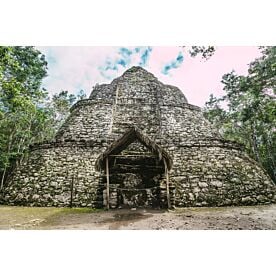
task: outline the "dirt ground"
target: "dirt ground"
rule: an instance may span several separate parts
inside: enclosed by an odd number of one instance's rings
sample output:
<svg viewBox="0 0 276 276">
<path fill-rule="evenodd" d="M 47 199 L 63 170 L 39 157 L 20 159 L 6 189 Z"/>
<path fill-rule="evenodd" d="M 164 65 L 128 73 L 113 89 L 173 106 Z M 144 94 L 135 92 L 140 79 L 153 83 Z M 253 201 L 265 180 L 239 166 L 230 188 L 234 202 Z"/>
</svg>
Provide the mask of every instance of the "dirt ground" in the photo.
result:
<svg viewBox="0 0 276 276">
<path fill-rule="evenodd" d="M 182 208 L 171 211 L 161 210 L 147 210 L 143 209 L 131 210 L 112 210 L 108 211 L 83 208 L 54 208 L 50 207 L 46 208 L 36 207 L 22 207 L 0 206 L 0 229 L 43 229 L 47 230 L 58 229 L 66 229 L 87 230 L 92 229 L 99 230 L 110 229 L 115 230 L 119 229 L 132 230 L 201 230 L 206 229 L 210 230 L 223 229 L 243 229 L 247 230 L 268 229 L 276 229 L 276 204 L 265 206 L 239 207 L 195 208 Z"/>
</svg>

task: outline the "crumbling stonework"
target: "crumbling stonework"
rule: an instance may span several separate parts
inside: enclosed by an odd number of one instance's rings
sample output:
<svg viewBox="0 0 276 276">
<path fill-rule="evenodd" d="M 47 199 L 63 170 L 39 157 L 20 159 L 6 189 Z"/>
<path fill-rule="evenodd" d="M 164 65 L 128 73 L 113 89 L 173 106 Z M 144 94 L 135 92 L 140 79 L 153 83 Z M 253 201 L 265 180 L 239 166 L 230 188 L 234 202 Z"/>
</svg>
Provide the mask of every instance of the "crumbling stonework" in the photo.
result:
<svg viewBox="0 0 276 276">
<path fill-rule="evenodd" d="M 77 206 L 104 207 L 107 203 L 106 183 L 107 175 L 104 165 L 97 169 L 96 163 L 104 152 L 109 152 L 108 159 L 110 170 L 109 204 L 111 208 L 138 207 L 166 207 L 168 203 L 166 195 L 166 162 L 162 155 L 168 155 L 171 162 L 169 173 L 169 196 L 173 206 L 212 206 L 266 204 L 276 201 L 275 184 L 258 164 L 244 153 L 241 145 L 222 139 L 218 133 L 204 117 L 199 107 L 188 104 L 186 98 L 178 88 L 161 83 L 150 73 L 139 67 L 132 67 L 120 77 L 107 84 L 96 86 L 88 99 L 77 102 L 71 109 L 71 114 L 56 135 L 55 140 L 31 146 L 29 155 L 10 177 L 7 187 L 1 197 L 1 201 L 6 204 L 36 206 Z M 130 144 L 127 134 L 124 142 L 118 143 L 119 139 L 131 129 L 135 127 Z"/>
</svg>

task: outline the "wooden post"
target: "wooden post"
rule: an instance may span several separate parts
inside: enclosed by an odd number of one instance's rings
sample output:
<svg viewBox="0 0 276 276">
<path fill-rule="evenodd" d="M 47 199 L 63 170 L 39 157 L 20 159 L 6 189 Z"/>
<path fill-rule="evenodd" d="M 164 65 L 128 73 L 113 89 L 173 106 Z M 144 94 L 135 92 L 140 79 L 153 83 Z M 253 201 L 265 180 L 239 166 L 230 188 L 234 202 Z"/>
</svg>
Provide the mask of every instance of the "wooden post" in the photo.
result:
<svg viewBox="0 0 276 276">
<path fill-rule="evenodd" d="M 165 169 L 166 179 L 166 183 L 167 197 L 168 209 L 171 209 L 170 192 L 169 189 L 169 177 L 167 164 L 165 160 L 164 159 Z"/>
<path fill-rule="evenodd" d="M 74 179 L 74 176 L 73 176 L 71 181 L 70 192 L 71 190 L 70 201 L 70 208 L 72 208 L 73 194 Z"/>
<path fill-rule="evenodd" d="M 106 197 L 107 209 L 109 209 L 109 167 L 108 156 L 106 159 L 106 181 L 107 179 L 106 188 Z"/>
</svg>

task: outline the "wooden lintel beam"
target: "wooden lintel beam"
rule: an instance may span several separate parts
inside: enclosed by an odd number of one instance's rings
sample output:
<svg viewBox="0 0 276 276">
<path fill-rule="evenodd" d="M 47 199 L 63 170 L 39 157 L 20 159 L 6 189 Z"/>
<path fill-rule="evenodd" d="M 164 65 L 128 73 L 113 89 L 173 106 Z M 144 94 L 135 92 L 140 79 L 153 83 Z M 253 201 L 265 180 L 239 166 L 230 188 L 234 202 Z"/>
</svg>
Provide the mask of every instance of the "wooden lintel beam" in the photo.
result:
<svg viewBox="0 0 276 276">
<path fill-rule="evenodd" d="M 166 185 L 167 197 L 168 209 L 171 209 L 170 192 L 169 189 L 169 176 L 167 164 L 165 160 L 164 161 L 165 168 L 166 180 Z"/>
<path fill-rule="evenodd" d="M 108 210 L 109 208 L 109 167 L 108 156 L 106 159 L 106 181 L 107 179 L 106 186 L 106 206 Z"/>
</svg>

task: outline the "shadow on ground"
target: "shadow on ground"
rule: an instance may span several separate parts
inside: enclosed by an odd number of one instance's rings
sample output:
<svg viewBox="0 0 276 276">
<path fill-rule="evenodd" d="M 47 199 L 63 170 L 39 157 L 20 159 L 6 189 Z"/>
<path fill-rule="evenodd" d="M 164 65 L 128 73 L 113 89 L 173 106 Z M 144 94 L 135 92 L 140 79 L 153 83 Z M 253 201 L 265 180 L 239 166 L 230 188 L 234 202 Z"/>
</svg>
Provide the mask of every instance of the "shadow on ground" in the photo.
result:
<svg viewBox="0 0 276 276">
<path fill-rule="evenodd" d="M 172 211 L 136 209 L 138 210 L 112 210 L 108 211 L 85 208 L 76 208 L 30 207 L 8 206 L 0 206 L 0 229 L 15 229 L 33 230 L 38 229 L 51 230 L 55 229 L 100 230 L 108 229 L 113 230 L 121 229 L 142 230 L 201 230 L 206 229 L 210 230 L 225 229 L 234 230 L 243 229 L 247 230 L 270 229 L 276 229 L 276 205 L 241 207 L 226 207 L 208 208 L 204 207 L 198 208 L 182 208 Z"/>
</svg>

